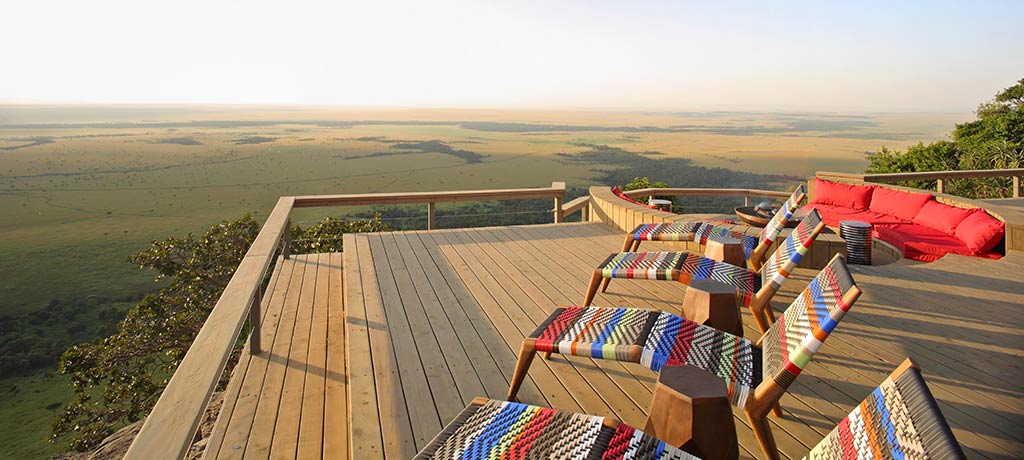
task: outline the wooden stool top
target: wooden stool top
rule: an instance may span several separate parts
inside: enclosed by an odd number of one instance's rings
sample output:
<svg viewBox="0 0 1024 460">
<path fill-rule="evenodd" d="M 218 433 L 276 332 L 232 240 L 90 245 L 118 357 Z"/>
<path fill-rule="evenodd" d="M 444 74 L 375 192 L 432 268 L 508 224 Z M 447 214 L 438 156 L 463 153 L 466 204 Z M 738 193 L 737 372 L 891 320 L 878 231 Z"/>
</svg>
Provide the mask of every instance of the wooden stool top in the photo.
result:
<svg viewBox="0 0 1024 460">
<path fill-rule="evenodd" d="M 705 370 L 689 365 L 667 366 L 662 368 L 659 376 L 658 383 L 688 397 L 694 404 L 709 403 L 718 398 L 722 398 L 727 404 L 729 400 L 727 388 L 724 380 Z"/>
</svg>

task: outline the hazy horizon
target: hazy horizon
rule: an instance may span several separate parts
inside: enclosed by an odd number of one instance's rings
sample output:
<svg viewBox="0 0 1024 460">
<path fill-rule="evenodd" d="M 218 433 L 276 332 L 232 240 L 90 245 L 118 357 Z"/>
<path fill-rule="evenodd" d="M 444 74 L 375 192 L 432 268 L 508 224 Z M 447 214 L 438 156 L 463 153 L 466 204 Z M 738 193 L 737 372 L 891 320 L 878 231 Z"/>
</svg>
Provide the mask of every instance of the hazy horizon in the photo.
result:
<svg viewBox="0 0 1024 460">
<path fill-rule="evenodd" d="M 1024 2 L 939 2 L 828 4 L 796 2 L 769 5 L 744 1 L 704 4 L 689 2 L 477 2 L 455 0 L 422 4 L 406 1 L 365 4 L 307 1 L 287 3 L 251 2 L 240 5 L 187 0 L 167 9 L 125 0 L 86 2 L 46 0 L 7 5 L 0 40 L 9 44 L 5 61 L 18 64 L 14 70 L 0 73 L 0 104 L 45 104 L 314 106 L 332 108 L 471 108 L 545 110 L 936 112 L 966 113 L 1024 75 L 1024 63 L 1016 46 L 1024 41 L 1024 31 L 1015 21 L 1024 15 Z"/>
</svg>

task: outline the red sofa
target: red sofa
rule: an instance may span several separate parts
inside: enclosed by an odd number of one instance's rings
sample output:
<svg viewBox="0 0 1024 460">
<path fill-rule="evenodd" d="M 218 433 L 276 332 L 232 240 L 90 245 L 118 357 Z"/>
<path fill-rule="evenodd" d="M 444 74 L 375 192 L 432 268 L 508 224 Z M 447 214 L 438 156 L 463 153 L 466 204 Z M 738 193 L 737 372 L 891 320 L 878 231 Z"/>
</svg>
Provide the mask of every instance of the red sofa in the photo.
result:
<svg viewBox="0 0 1024 460">
<path fill-rule="evenodd" d="M 1005 224 L 990 215 L 982 208 L 965 209 L 937 202 L 930 193 L 914 193 L 877 186 L 846 184 L 814 178 L 814 198 L 807 207 L 817 208 L 826 224 L 836 228 L 842 220 L 855 220 L 873 223 L 873 236 L 895 246 L 906 258 L 928 262 L 937 260 L 948 253 L 997 259 L 1002 256 L 1000 248 L 1004 238 Z"/>
</svg>

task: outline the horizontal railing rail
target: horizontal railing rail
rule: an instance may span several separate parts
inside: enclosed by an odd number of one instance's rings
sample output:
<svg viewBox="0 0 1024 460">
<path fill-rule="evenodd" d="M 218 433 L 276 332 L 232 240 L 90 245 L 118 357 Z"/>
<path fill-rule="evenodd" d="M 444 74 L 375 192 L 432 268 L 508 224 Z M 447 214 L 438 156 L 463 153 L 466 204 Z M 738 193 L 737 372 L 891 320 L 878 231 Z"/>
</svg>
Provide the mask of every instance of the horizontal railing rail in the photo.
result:
<svg viewBox="0 0 1024 460">
<path fill-rule="evenodd" d="M 250 321 L 249 351 L 256 354 L 262 352 L 260 339 L 263 298 L 260 287 L 279 249 L 283 258 L 289 258 L 288 247 L 291 239 L 290 220 L 293 208 L 387 204 L 428 203 L 428 228 L 433 228 L 434 203 L 443 202 L 553 198 L 555 206 L 552 211 L 555 223 L 561 222 L 565 214 L 562 203 L 566 188 L 564 182 L 554 182 L 551 187 L 521 189 L 308 196 L 281 197 L 236 270 L 189 349 L 169 381 L 124 458 L 132 460 L 179 460 L 185 457 L 192 445 L 207 406 L 246 320 Z"/>
<path fill-rule="evenodd" d="M 700 196 L 723 197 L 743 197 L 745 205 L 749 206 L 751 197 L 788 198 L 792 192 L 788 192 L 754 189 L 742 189 L 702 188 L 648 188 L 633 190 L 622 192 L 628 197 L 633 198 L 647 196 L 649 199 L 655 196 Z"/>
<path fill-rule="evenodd" d="M 587 221 L 589 217 L 590 196 L 586 195 L 572 200 L 562 205 L 561 211 L 563 218 L 577 212 L 581 212 L 581 221 Z"/>
<path fill-rule="evenodd" d="M 1020 186 L 1021 178 L 1024 174 L 1024 168 L 1009 168 L 1005 169 L 973 170 L 955 170 L 894 173 L 869 173 L 859 174 L 828 172 L 818 172 L 815 176 L 825 179 L 833 178 L 838 179 L 854 180 L 866 182 L 887 183 L 916 180 L 936 180 L 936 188 L 938 193 L 945 193 L 945 180 L 963 178 L 979 178 L 1008 177 L 1012 178 L 1012 195 L 1015 199 L 1020 197 Z"/>
</svg>

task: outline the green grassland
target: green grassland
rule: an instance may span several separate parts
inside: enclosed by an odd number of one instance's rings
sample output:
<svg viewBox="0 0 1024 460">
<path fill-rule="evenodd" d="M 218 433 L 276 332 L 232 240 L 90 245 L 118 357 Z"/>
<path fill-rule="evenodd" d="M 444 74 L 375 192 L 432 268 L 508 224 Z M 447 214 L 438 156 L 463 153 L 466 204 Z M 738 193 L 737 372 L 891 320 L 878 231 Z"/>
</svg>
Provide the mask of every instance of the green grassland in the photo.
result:
<svg viewBox="0 0 1024 460">
<path fill-rule="evenodd" d="M 783 189 L 789 179 L 809 176 L 816 170 L 861 171 L 867 165 L 864 152 L 942 138 L 953 123 L 967 119 L 970 115 L 914 114 L 633 113 L 442 110 L 347 111 L 311 108 L 237 107 L 40 107 L 0 106 L 0 281 L 0 319 L 8 319 L 4 338 L 26 333 L 42 337 L 57 333 L 20 320 L 56 304 L 96 310 L 69 320 L 84 324 L 63 336 L 63 341 L 87 339 L 99 335 L 117 319 L 95 313 L 107 307 L 123 311 L 132 300 L 159 287 L 148 273 L 126 263 L 126 257 L 163 236 L 200 231 L 217 222 L 249 213 L 263 219 L 281 195 L 538 187 L 560 180 L 578 188 L 605 181 L 618 171 L 664 178 L 672 165 L 689 165 L 773 175 L 770 184 Z M 0 391 L 18 387 L 0 406 L 0 429 L 21 441 L 0 446 L 1 457 L 30 458 L 60 450 L 45 443 L 54 405 L 68 396 L 57 377 L 42 377 L 53 369 L 36 370 L 0 381 Z M 365 208 L 300 210 L 295 220 L 313 220 Z M 614 155 L 585 155 L 599 148 Z"/>
</svg>

